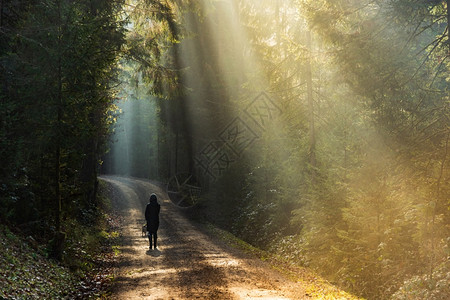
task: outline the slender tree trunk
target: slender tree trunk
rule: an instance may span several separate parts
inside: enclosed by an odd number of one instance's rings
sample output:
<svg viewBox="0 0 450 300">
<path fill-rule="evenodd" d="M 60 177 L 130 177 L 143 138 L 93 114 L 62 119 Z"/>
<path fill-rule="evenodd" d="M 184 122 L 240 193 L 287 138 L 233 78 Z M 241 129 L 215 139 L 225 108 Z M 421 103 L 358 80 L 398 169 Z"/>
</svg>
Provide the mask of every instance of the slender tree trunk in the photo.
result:
<svg viewBox="0 0 450 300">
<path fill-rule="evenodd" d="M 188 163 L 188 168 L 187 172 L 192 174 L 194 169 L 194 159 L 190 124 L 189 126 L 188 115 L 189 111 L 188 110 L 187 98 L 182 94 L 181 95 L 177 95 L 175 107 L 176 111 L 171 114 L 176 118 L 177 126 L 176 133 L 178 139 L 178 134 L 181 133 L 182 137 L 184 137 L 182 149 L 186 151 Z M 173 64 L 176 71 L 176 76 L 181 89 L 182 87 L 182 75 L 180 71 L 182 67 L 180 49 L 178 45 L 175 45 L 173 48 L 174 53 L 173 57 L 174 61 Z M 177 35 L 176 31 L 174 34 Z M 177 170 L 177 164 L 176 167 Z"/>
<path fill-rule="evenodd" d="M 436 233 L 435 229 L 436 223 L 436 218 L 440 207 L 441 187 L 441 183 L 446 162 L 448 154 L 448 149 L 450 134 L 447 132 L 444 155 L 442 159 L 438 177 L 436 185 L 436 193 L 435 204 L 433 208 L 432 214 L 431 235 L 431 242 L 430 265 L 430 279 L 434 278 L 433 277 L 435 259 L 435 255 L 436 239 L 435 235 Z"/>
<path fill-rule="evenodd" d="M 175 176 L 178 172 L 178 142 L 179 138 L 178 129 L 178 125 L 177 127 L 177 131 L 175 137 Z"/>
<path fill-rule="evenodd" d="M 308 51 L 308 56 L 306 64 L 306 74 L 307 96 L 307 100 L 309 109 L 310 121 L 309 119 L 310 139 L 310 150 L 309 148 L 310 162 L 311 166 L 315 169 L 316 165 L 316 142 L 315 129 L 314 106 L 312 78 L 311 62 L 312 58 L 312 49 L 311 32 L 308 30 L 306 33 L 306 44 Z"/>
<path fill-rule="evenodd" d="M 156 130 L 157 138 L 156 136 L 157 142 L 157 152 L 153 161 L 154 161 L 156 168 L 156 178 L 159 180 L 161 180 L 160 167 L 160 156 L 159 158 L 160 150 L 160 125 L 158 124 L 156 128 L 158 129 Z"/>
<path fill-rule="evenodd" d="M 58 35 L 57 40 L 58 44 L 57 73 L 57 99 L 56 97 L 57 111 L 56 136 L 55 143 L 55 207 L 55 227 L 56 231 L 53 239 L 50 244 L 52 251 L 51 255 L 58 260 L 62 260 L 63 244 L 64 246 L 65 234 L 61 230 L 61 213 L 62 209 L 61 200 L 60 175 L 61 151 L 61 138 L 62 116 L 62 104 L 63 100 L 62 95 L 62 49 L 61 45 L 62 33 L 61 4 L 61 0 L 57 0 L 58 18 Z"/>
<path fill-rule="evenodd" d="M 3 15 L 4 5 L 4 1 L 2 0 L 0 0 L 0 28 L 3 28 Z"/>
<path fill-rule="evenodd" d="M 61 48 L 61 4 L 58 0 L 58 20 L 59 24 L 58 29 L 58 45 L 57 80 L 57 107 L 56 140 L 55 145 L 56 149 L 55 154 L 55 187 L 56 209 L 56 231 L 60 231 L 61 227 L 61 202 L 60 179 L 60 170 L 61 148 L 61 134 L 62 106 L 62 76 L 61 55 L 62 57 Z"/>
<path fill-rule="evenodd" d="M 348 147 L 347 143 L 349 126 L 348 123 L 348 119 L 347 104 L 345 104 L 344 110 L 345 108 L 344 115 L 344 138 L 344 177 L 346 181 L 347 179 L 347 173 L 348 155 Z"/>
<path fill-rule="evenodd" d="M 52 210 L 50 205 L 50 209 L 49 210 L 49 205 L 47 205 L 47 199 L 45 199 L 44 186 L 45 186 L 44 177 L 44 167 L 45 169 L 44 160 L 44 155 L 42 152 L 40 155 L 40 159 L 39 178 L 39 191 L 38 193 L 39 197 L 39 201 L 42 206 L 43 204 L 43 206 L 45 210 L 45 214 L 49 214 L 51 215 Z M 44 205 L 45 202 L 45 207 Z"/>
<path fill-rule="evenodd" d="M 276 0 L 275 9 L 275 17 L 277 26 L 276 31 L 276 43 L 279 48 L 281 45 L 281 35 L 280 30 L 281 32 L 280 12 L 280 5 L 279 0 Z"/>
<path fill-rule="evenodd" d="M 96 169 L 97 165 L 97 149 L 98 145 L 97 136 L 93 136 L 85 142 L 84 152 L 85 156 L 82 163 L 80 178 L 84 186 L 83 188 L 85 191 L 85 203 L 96 203 L 96 190 L 97 174 Z M 91 126 L 94 126 L 94 120 L 91 120 Z"/>
<path fill-rule="evenodd" d="M 60 179 L 60 161 L 61 151 L 59 137 L 56 142 L 55 161 L 55 200 L 56 204 L 55 213 L 55 223 L 56 231 L 60 231 L 61 229 L 61 211 L 62 207 L 61 202 Z M 58 111 L 58 119 L 60 119 L 60 115 Z"/>
<path fill-rule="evenodd" d="M 448 54 L 449 56 L 450 54 L 450 10 L 449 3 L 450 1 L 448 0 L 446 1 L 447 11 L 447 35 L 448 39 L 447 40 L 449 49 Z"/>
</svg>

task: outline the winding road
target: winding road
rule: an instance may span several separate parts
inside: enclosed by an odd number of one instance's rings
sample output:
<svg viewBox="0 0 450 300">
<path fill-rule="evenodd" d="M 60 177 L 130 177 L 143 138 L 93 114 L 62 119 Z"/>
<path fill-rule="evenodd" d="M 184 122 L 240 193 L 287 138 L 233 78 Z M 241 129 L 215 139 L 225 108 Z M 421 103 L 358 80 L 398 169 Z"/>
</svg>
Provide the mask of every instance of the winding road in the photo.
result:
<svg viewBox="0 0 450 300">
<path fill-rule="evenodd" d="M 309 299 L 300 284 L 292 282 L 276 272 L 264 263 L 224 244 L 216 238 L 210 236 L 196 224 L 189 221 L 178 208 L 168 198 L 163 188 L 156 182 L 133 178 L 110 176 L 103 176 L 99 178 L 110 184 L 118 195 L 113 202 L 113 206 L 123 212 L 124 220 L 123 234 L 124 238 L 118 271 L 112 293 L 112 299 Z M 145 222 L 143 214 L 149 196 L 152 192 L 156 193 L 161 204 L 160 225 L 157 250 L 148 250 L 148 239 L 142 236 L 142 226 Z"/>
</svg>

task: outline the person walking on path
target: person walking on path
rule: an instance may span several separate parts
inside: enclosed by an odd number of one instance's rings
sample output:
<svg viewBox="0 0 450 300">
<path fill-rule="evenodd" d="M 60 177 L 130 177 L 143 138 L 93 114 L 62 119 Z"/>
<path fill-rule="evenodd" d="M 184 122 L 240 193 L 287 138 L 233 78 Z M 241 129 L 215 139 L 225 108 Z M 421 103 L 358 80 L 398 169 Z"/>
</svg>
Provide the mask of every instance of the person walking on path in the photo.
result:
<svg viewBox="0 0 450 300">
<path fill-rule="evenodd" d="M 157 232 L 159 225 L 159 221 L 160 205 L 157 201 L 157 197 L 156 194 L 152 193 L 150 197 L 149 202 L 146 207 L 145 214 L 145 218 L 147 223 L 147 227 L 149 242 L 149 248 L 151 251 L 152 247 L 152 238 L 153 236 L 153 241 L 154 249 L 157 249 Z"/>
</svg>

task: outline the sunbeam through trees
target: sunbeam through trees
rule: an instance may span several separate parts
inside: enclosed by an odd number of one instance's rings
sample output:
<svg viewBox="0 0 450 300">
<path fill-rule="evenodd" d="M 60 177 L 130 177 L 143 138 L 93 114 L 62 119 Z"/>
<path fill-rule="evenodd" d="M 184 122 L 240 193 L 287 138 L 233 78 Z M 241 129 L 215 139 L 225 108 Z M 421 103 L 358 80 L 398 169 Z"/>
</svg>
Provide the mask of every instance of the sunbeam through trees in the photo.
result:
<svg viewBox="0 0 450 300">
<path fill-rule="evenodd" d="M 97 210 L 97 173 L 152 179 L 164 185 L 176 205 L 190 208 L 204 222 L 212 223 L 258 248 L 284 257 L 291 263 L 310 268 L 345 290 L 368 299 L 449 299 L 450 187 L 449 149 L 450 127 L 450 9 L 446 0 L 140 0 L 24 1 L 2 0 L 0 12 L 0 67 L 1 223 L 19 227 L 28 235 L 40 236 L 39 241 L 49 245 L 49 255 L 64 261 L 67 233 L 72 221 L 87 222 Z"/>
</svg>

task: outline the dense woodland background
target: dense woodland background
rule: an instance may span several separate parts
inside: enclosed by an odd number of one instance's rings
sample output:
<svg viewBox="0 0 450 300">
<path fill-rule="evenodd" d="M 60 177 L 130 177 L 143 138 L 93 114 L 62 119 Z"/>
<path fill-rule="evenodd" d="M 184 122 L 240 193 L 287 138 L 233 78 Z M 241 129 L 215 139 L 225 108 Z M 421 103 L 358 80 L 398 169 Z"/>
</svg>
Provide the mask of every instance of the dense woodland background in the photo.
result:
<svg viewBox="0 0 450 300">
<path fill-rule="evenodd" d="M 436 0 L 311 0 L 161 1 L 59 0 L 37 1 L 2 0 L 0 10 L 0 119 L 1 183 L 0 214 L 2 222 L 53 245 L 51 254 L 60 258 L 66 231 L 76 222 L 87 222 L 96 214 L 97 172 L 143 177 L 165 181 L 178 172 L 194 173 L 202 183 L 205 192 L 196 208 L 209 220 L 257 246 L 314 269 L 342 287 L 370 299 L 447 299 L 450 294 L 449 235 L 450 226 L 449 110 L 450 54 L 448 1 Z M 223 129 L 263 90 L 283 112 L 263 130 L 257 132 L 258 138 L 213 180 L 199 167 L 196 158 L 208 143 L 217 139 Z"/>
</svg>

